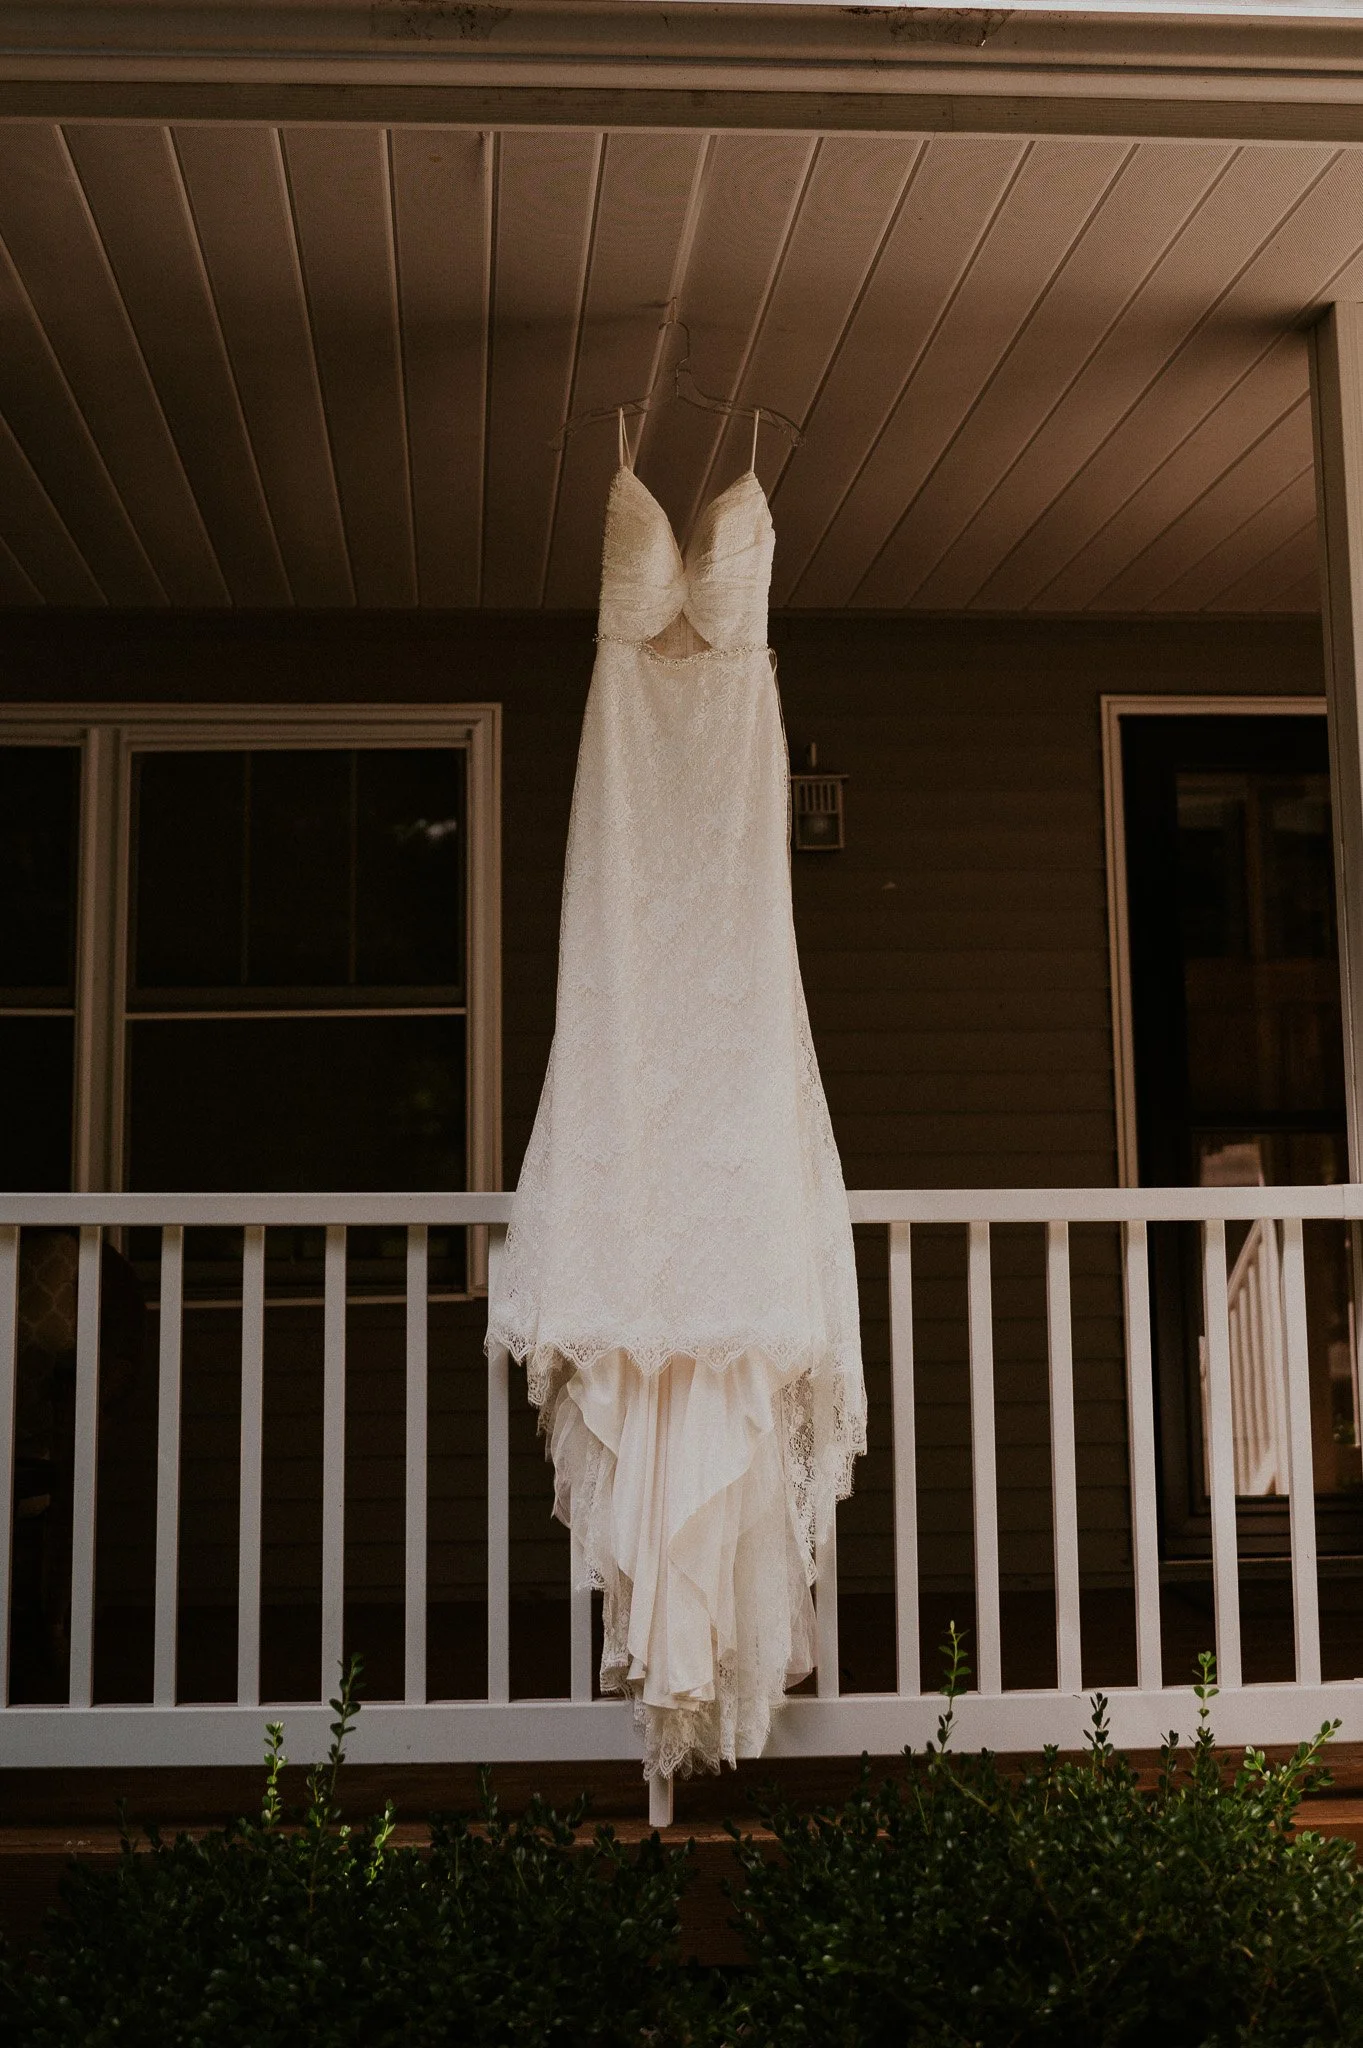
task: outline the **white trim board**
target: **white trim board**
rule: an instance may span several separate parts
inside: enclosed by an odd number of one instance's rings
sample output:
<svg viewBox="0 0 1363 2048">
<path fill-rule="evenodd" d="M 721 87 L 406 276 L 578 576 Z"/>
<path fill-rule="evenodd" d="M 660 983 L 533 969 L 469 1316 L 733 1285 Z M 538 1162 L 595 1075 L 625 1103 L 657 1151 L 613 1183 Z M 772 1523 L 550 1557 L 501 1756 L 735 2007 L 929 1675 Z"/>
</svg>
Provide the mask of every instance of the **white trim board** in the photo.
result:
<svg viewBox="0 0 1363 2048">
<path fill-rule="evenodd" d="M 467 1168 L 471 1190 L 501 1188 L 501 707 L 496 704 L 440 705 L 218 704 L 200 705 L 120 704 L 7 705 L 0 709 L 0 745 L 79 745 L 83 755 L 78 901 L 73 1169 L 78 1191 L 117 1190 L 122 1178 L 121 1088 L 128 863 L 128 792 L 132 757 L 135 752 L 173 750 L 452 746 L 467 754 Z M 484 1282 L 485 1232 L 475 1232 L 470 1279 L 476 1292 Z"/>
<path fill-rule="evenodd" d="M 1120 738 L 1120 719 L 1137 716 L 1326 716 L 1326 699 L 1322 696 L 1101 696 L 1106 881 L 1118 1184 L 1122 1189 L 1139 1186 L 1126 865 L 1124 796 Z"/>
</svg>

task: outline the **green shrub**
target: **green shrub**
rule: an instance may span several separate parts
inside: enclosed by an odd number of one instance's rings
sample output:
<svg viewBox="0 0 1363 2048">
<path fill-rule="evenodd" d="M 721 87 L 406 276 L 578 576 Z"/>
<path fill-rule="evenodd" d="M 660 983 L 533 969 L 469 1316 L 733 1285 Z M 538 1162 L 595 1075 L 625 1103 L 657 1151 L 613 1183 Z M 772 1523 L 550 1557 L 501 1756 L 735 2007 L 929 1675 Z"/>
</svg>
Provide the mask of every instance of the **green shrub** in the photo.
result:
<svg viewBox="0 0 1363 2048">
<path fill-rule="evenodd" d="M 1171 1735 L 1153 1794 L 1107 1740 L 1106 1703 L 1097 1697 L 1087 1759 L 1064 1764 L 1053 1751 L 1020 1781 L 1004 1778 L 992 1756 L 951 1757 L 951 1704 L 932 1747 L 902 1783 L 861 1787 L 842 1809 L 803 1815 L 773 1803 L 762 1810 L 783 1851 L 776 1861 L 753 1841 L 739 1841 L 738 1917 L 756 1967 L 731 2000 L 727 2038 L 768 2048 L 895 2048 L 907 2043 L 996 2048 L 1229 2048 L 1229 2043 L 1289 2043 L 1296 2048 L 1363 2042 L 1363 1904 L 1352 1845 L 1292 1831 L 1302 1796 L 1328 1780 L 1319 1763 L 1331 1726 L 1278 1768 L 1251 1750 L 1231 1775 L 1216 1758 L 1208 1722 L 1212 1660 L 1202 1659 L 1199 1733 L 1183 1770 Z M 966 1676 L 961 1641 L 953 1626 L 947 1694 L 953 1702 Z"/>
<path fill-rule="evenodd" d="M 282 1730 L 269 1729 L 267 1784 L 260 1818 L 206 1836 L 135 1846 L 127 1834 L 114 1872 L 73 1864 L 41 1953 L 0 1965 L 0 2040 L 27 2048 L 74 2043 L 196 2048 L 425 2044 L 601 2044 L 679 2041 L 690 1997 L 678 1956 L 678 1901 L 688 1876 L 686 1852 L 664 1852 L 656 1836 L 631 1853 L 604 1827 L 585 1846 L 573 1847 L 582 1806 L 560 1818 L 536 1800 L 521 1819 L 503 1820 L 486 1784 L 478 1826 L 461 1817 L 433 1822 L 429 1854 L 392 1845 L 393 1810 L 356 1831 L 338 1825 L 337 1779 L 355 1706 L 354 1665 L 338 1699 L 329 1761 L 311 1772 L 302 1826 L 288 1826 L 278 1794 Z"/>
<path fill-rule="evenodd" d="M 536 1801 L 521 1819 L 503 1820 L 485 1780 L 480 1818 L 435 1820 L 428 1852 L 394 1846 L 392 1810 L 359 1830 L 340 1825 L 336 1785 L 356 1704 L 354 1666 L 337 1701 L 330 1757 L 309 1775 L 307 1812 L 292 1826 L 280 1808 L 281 1729 L 270 1727 L 261 1817 L 208 1836 L 125 1845 L 113 1872 L 73 1864 L 41 1950 L 0 1963 L 0 2040 L 17 2048 L 154 2043 L 156 2048 L 340 2048 L 340 2044 L 697 2048 L 1228 2048 L 1233 2044 L 1363 2045 L 1363 1894 L 1351 1847 L 1292 1829 L 1303 1794 L 1321 1783 L 1326 1728 L 1282 1767 L 1251 1751 L 1232 1774 L 1216 1758 L 1209 1726 L 1210 1660 L 1203 1660 L 1198 1736 L 1183 1766 L 1171 1736 L 1152 1792 L 1110 1744 L 1100 1696 L 1087 1757 L 1007 1779 L 993 1758 L 951 1755 L 952 1713 L 967 1670 L 955 1629 L 939 1738 L 899 1781 L 874 1789 L 868 1773 L 842 1808 L 803 1815 L 773 1802 L 762 1808 L 781 1852 L 734 1834 L 740 1877 L 733 1899 L 753 1964 L 726 1977 L 680 1965 L 678 1912 L 690 1859 L 653 1839 L 628 1852 L 606 1828 L 577 1844 L 583 1804 L 561 1817 Z"/>
</svg>

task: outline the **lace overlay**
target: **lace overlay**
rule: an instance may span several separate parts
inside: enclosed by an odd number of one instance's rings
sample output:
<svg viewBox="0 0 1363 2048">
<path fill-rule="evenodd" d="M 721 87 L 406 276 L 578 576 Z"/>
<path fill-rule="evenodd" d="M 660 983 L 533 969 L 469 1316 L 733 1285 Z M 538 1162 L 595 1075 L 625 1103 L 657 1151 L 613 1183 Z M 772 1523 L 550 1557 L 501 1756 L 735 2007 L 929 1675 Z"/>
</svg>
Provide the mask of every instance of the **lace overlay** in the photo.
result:
<svg viewBox="0 0 1363 2048">
<path fill-rule="evenodd" d="M 684 558 L 652 494 L 622 467 L 608 509 L 597 661 L 584 722 L 566 864 L 555 1041 L 490 1310 L 489 1335 L 524 1363 L 555 1468 L 556 1510 L 580 1538 L 590 1577 L 605 1592 L 604 1686 L 636 1700 L 648 1774 L 681 1772 L 760 1752 L 786 1687 L 812 1669 L 814 1552 L 866 1439 L 852 1236 L 838 1158 L 815 1060 L 796 955 L 788 866 L 786 753 L 765 630 L 773 529 L 759 482 L 751 473 L 711 504 Z M 667 655 L 682 620 L 695 653 Z"/>
</svg>

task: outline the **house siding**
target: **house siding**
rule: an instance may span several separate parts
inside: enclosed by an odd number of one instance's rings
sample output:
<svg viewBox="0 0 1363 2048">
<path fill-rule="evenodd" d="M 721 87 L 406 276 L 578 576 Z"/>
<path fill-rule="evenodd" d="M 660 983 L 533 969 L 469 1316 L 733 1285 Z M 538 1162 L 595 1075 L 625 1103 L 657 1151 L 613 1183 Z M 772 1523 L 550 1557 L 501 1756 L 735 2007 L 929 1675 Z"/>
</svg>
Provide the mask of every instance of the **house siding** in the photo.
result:
<svg viewBox="0 0 1363 2048">
<path fill-rule="evenodd" d="M 1101 694 L 1319 694 L 1323 654 L 1315 621 L 1036 621 L 785 615 L 773 622 L 784 716 L 796 765 L 815 742 L 820 768 L 848 774 L 846 851 L 794 859 L 795 914 L 813 1029 L 847 1180 L 853 1186 L 1111 1185 L 1116 1174 L 1100 717 Z M 591 622 L 579 616 L 391 614 L 34 616 L 7 622 L 4 700 L 501 702 L 504 708 L 504 1124 L 507 1179 L 513 1182 L 534 1114 L 552 1027 L 559 894 L 577 739 L 593 651 Z M 971 1568 L 963 1233 L 923 1230 L 914 1237 L 922 1566 L 926 1585 L 964 1587 Z M 1050 1495 L 1041 1232 L 1000 1229 L 994 1243 L 1001 1534 L 1005 1577 L 1016 1588 L 1049 1583 Z M 1073 1233 L 1082 1566 L 1089 1583 L 1121 1583 L 1129 1570 L 1119 1274 L 1115 1234 L 1092 1228 Z M 353 1600 L 395 1600 L 401 1585 L 401 1366 L 396 1311 L 352 1309 L 347 1576 Z M 484 1381 L 476 1305 L 440 1307 L 432 1331 L 431 1597 L 476 1598 L 482 1577 Z M 320 1495 L 319 1334 L 310 1310 L 271 1311 L 266 1596 L 287 1604 L 316 1597 Z M 235 1588 L 235 1318 L 194 1315 L 187 1345 L 185 1596 L 230 1601 Z M 891 1559 L 886 1260 L 880 1233 L 859 1232 L 873 1443 L 841 1525 L 840 1565 L 848 1594 L 884 1595 Z M 149 1583 L 150 1399 L 106 1436 L 102 1457 L 101 1592 L 132 1602 Z M 517 1413 L 513 1437 L 513 1574 L 527 1600 L 564 1585 L 567 1541 L 548 1518 L 549 1486 L 530 1416 Z"/>
</svg>

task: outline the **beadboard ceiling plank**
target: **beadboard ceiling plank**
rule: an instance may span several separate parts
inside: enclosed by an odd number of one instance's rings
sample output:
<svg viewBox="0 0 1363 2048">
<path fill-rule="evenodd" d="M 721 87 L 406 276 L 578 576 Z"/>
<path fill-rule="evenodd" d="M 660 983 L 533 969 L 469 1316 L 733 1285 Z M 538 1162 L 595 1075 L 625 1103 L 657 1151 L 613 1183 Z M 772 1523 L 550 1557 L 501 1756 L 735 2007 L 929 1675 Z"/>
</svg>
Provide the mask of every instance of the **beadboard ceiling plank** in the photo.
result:
<svg viewBox="0 0 1363 2048">
<path fill-rule="evenodd" d="M 30 579 L 4 539 L 0 536 L 0 606 L 7 608 L 31 608 L 43 604 L 43 598 L 37 587 Z"/>
<path fill-rule="evenodd" d="M 1260 612 L 1316 614 L 1320 606 L 1318 571 L 1314 565 L 1290 587 L 1264 594 L 1264 599 L 1259 608 Z M 1299 543 L 1300 553 L 1314 555 L 1314 544 L 1303 537 Z"/>
<path fill-rule="evenodd" d="M 159 606 L 166 596 L 5 246 L 0 241 L 0 410 L 21 454 L 24 471 L 31 473 L 88 569 L 104 601 L 125 605 Z M 47 517 L 40 506 L 33 511 L 36 524 L 31 535 L 24 525 L 29 504 L 25 475 L 0 497 L 0 522 L 11 534 L 22 555 L 42 546 Z"/>
<path fill-rule="evenodd" d="M 1152 381 L 1061 490 L 1010 563 L 1007 576 L 991 580 L 989 595 L 1017 606 L 1084 607 L 1135 551 L 1123 527 L 1108 528 L 1172 453 L 1206 421 L 1227 396 L 1301 321 L 1355 254 L 1363 227 L 1363 153 L 1341 155 L 1318 176 L 1281 220 L 1261 220 L 1259 246 L 1218 297 L 1160 376 Z M 1305 389 L 1305 352 L 1298 342 L 1299 389 Z"/>
<path fill-rule="evenodd" d="M 766 306 L 775 284 L 816 151 L 812 136 L 726 135 L 716 138 L 708 158 L 689 263 L 680 284 L 679 311 L 688 328 L 694 377 L 703 392 L 731 402 L 741 385 Z M 685 540 L 693 523 L 727 423 L 724 417 L 683 403 L 667 403 L 649 415 L 642 438 L 640 466 L 671 519 L 679 540 Z M 681 335 L 674 337 L 669 361 L 674 361 L 686 345 Z"/>
<path fill-rule="evenodd" d="M 1332 160 L 1325 150 L 1296 148 L 1275 152 L 1238 150 L 1067 393 L 1063 404 L 1047 421 L 985 501 L 933 575 L 933 601 L 948 608 L 1015 609 L 1060 566 L 1045 522 L 1056 502 L 1072 484 L 1083 496 L 1086 466 L 1208 326 L 1216 327 L 1216 308 Z"/>
<path fill-rule="evenodd" d="M 707 142 L 704 136 L 625 134 L 606 137 L 597 217 L 575 374 L 565 410 L 582 414 L 642 395 L 650 385 L 667 344 L 663 321 L 694 231 Z M 592 607 L 600 583 L 602 518 L 617 459 L 617 423 L 608 420 L 581 427 L 568 438 L 559 467 L 544 598 L 549 607 Z M 642 424 L 636 417 L 627 422 L 633 446 Z"/>
<path fill-rule="evenodd" d="M 246 607 L 288 603 L 289 590 L 169 131 L 152 125 L 99 123 L 69 126 L 65 136 L 126 307 L 233 602 Z"/>
<path fill-rule="evenodd" d="M 1314 520 L 1314 475 L 1309 448 L 1306 464 L 1270 495 L 1261 498 L 1247 515 L 1204 552 L 1184 555 L 1180 571 L 1148 597 L 1146 609 L 1179 613 L 1212 608 L 1221 592 L 1248 576 L 1289 537 Z"/>
<path fill-rule="evenodd" d="M 174 604 L 212 606 L 228 602 L 228 592 L 167 421 L 60 129 L 24 123 L 0 127 L 0 231 L 47 341 L 167 599 Z M 29 453 L 41 475 L 44 466 L 37 448 Z"/>
<path fill-rule="evenodd" d="M 355 601 L 278 131 L 253 125 L 177 128 L 173 137 L 213 297 L 294 603 L 307 607 L 347 606 Z"/>
<path fill-rule="evenodd" d="M 1254 486 L 1272 494 L 1310 454 L 1305 347 L 1300 333 L 1280 336 L 1240 377 L 1230 376 L 1223 394 L 1133 489 L 1126 500 L 1034 600 L 1041 608 L 1085 609 L 1092 605 L 1125 610 L 1128 601 L 1143 603 L 1162 576 L 1164 563 L 1178 561 L 1178 539 L 1170 532 L 1223 478 L 1235 474 L 1243 456 L 1260 445 L 1289 414 L 1296 419 L 1296 432 L 1282 448 L 1282 460 L 1275 474 L 1266 478 L 1261 465 L 1253 472 Z M 1253 508 L 1253 498 L 1240 505 L 1222 496 L 1229 525 Z M 1172 414 L 1180 395 L 1177 384 L 1170 394 Z"/>
<path fill-rule="evenodd" d="M 778 533 L 773 605 L 1120 613 L 1235 609 L 1300 604 L 1311 566 L 1307 474 L 1303 324 L 1328 298 L 1363 293 L 1363 149 L 1097 139 L 518 128 L 499 137 L 462 129 L 150 123 L 85 120 L 66 131 L 27 121 L 0 128 L 0 277 L 0 409 L 15 439 L 0 455 L 0 530 L 13 558 L 0 600 L 50 603 L 592 607 L 616 435 L 608 422 L 549 449 L 563 415 L 636 395 L 684 346 L 660 327 L 671 296 L 688 324 L 696 381 L 737 405 L 765 403 L 803 421 L 807 439 L 794 458 L 773 431 L 758 441 Z M 699 505 L 748 464 L 751 421 L 660 403 L 644 431 L 639 467 L 684 538 Z"/>
<path fill-rule="evenodd" d="M 940 604 L 932 576 L 974 514 L 1052 416 L 1224 168 L 1231 153 L 1223 146 L 1209 145 L 1172 152 L 1145 145 L 1133 148 L 1054 276 L 1030 320 L 966 416 L 952 442 L 912 502 L 867 577 L 861 595 L 867 602 Z"/>
<path fill-rule="evenodd" d="M 1313 455 L 1308 395 L 1299 392 L 1257 434 L 1247 437 L 1227 423 L 1219 447 L 1212 444 L 1211 425 L 1178 452 L 1184 462 L 1172 461 L 1165 469 L 1186 468 L 1190 475 L 1168 481 L 1168 492 L 1152 516 L 1146 508 L 1133 508 L 1127 537 L 1153 529 L 1155 537 L 1088 602 L 1106 610 L 1141 610 L 1154 603 L 1183 565 L 1200 558 L 1309 466 Z M 1232 400 L 1218 410 L 1218 417 L 1232 410 Z"/>
<path fill-rule="evenodd" d="M 485 135 L 464 130 L 398 129 L 391 136 L 398 277 L 420 603 L 435 606 L 476 606 L 482 545 L 491 233 L 491 144 Z"/>
<path fill-rule="evenodd" d="M 357 602 L 362 605 L 406 607 L 416 603 L 417 578 L 397 297 L 387 130 L 300 125 L 283 132 L 283 145 L 311 326 Z"/>
<path fill-rule="evenodd" d="M 27 584 L 41 602 L 57 605 L 102 605 L 105 596 L 5 419 L 0 414 L 0 529 Z M 0 336 L 6 331 L 0 321 Z"/>
<path fill-rule="evenodd" d="M 1221 589 L 1206 607 L 1210 614 L 1238 613 L 1242 614 L 1276 609 L 1306 574 L 1312 579 L 1313 593 L 1310 609 L 1318 608 L 1319 598 L 1313 480 L 1311 517 L 1283 537 L 1271 551 L 1248 567 L 1240 578 Z M 1296 609 L 1295 603 L 1284 604 L 1284 609 Z"/>
<path fill-rule="evenodd" d="M 551 509 L 562 456 L 549 447 L 569 408 L 603 152 L 603 138 L 596 134 L 529 132 L 502 135 L 497 142 L 492 338 L 482 603 L 495 609 L 537 605 L 543 591 L 549 552 Z"/>
<path fill-rule="evenodd" d="M 1107 141 L 1080 142 L 1058 152 L 1054 142 L 1031 143 L 954 296 L 842 507 L 835 523 L 800 582 L 797 597 L 801 603 L 834 606 L 878 601 L 863 585 L 899 519 L 1009 351 L 1125 161 L 1126 147 Z"/>
<path fill-rule="evenodd" d="M 924 145 L 899 139 L 827 137 L 819 143 L 776 278 L 735 397 L 736 404 L 766 405 L 801 424 L 815 411 L 819 392 L 837 354 Z M 715 457 L 699 493 L 702 501 L 748 468 L 753 445 L 751 416 L 740 412 L 720 432 Z M 774 496 L 787 465 L 801 456 L 781 433 L 765 426 L 759 431 L 756 466 L 770 494 Z"/>
<path fill-rule="evenodd" d="M 918 157 L 856 306 L 850 310 L 844 338 L 809 417 L 807 443 L 784 472 L 773 502 L 779 537 L 772 597 L 779 606 L 796 601 L 800 583 L 898 402 L 917 362 L 952 302 L 963 275 L 1022 161 L 1025 144 L 994 137 L 965 146 L 955 138 L 936 138 Z"/>
</svg>

